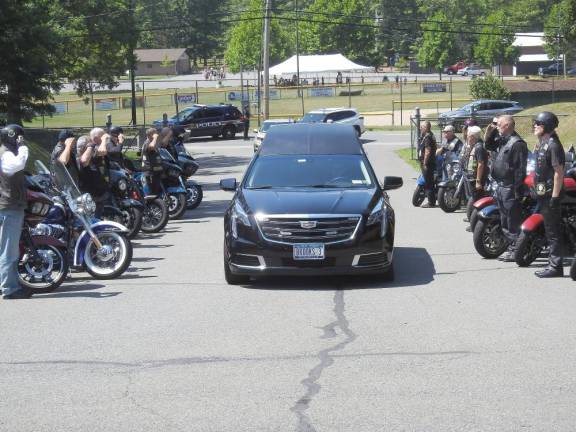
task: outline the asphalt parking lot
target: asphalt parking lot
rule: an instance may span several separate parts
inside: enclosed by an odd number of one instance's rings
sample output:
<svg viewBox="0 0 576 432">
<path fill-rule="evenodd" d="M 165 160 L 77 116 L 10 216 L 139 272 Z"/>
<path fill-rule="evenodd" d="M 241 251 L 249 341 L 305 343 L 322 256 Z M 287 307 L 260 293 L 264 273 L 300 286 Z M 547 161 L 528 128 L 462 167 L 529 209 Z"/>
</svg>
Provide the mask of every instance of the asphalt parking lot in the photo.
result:
<svg viewBox="0 0 576 432">
<path fill-rule="evenodd" d="M 365 148 L 380 179 L 389 174 L 404 177 L 404 187 L 390 193 L 396 213 L 396 281 L 387 283 L 369 278 L 269 278 L 244 286 L 229 286 L 224 282 L 222 254 L 222 215 L 232 195 L 219 190 L 217 181 L 228 176 L 240 178 L 252 155 L 251 141 L 193 141 L 187 145 L 202 167 L 195 178 L 205 186 L 203 203 L 180 220 L 170 222 L 164 233 L 136 238 L 132 267 L 121 279 L 103 282 L 76 273 L 56 292 L 26 300 L 0 303 L 0 430 L 5 431 L 396 431 L 573 431 L 576 423 L 576 375 L 573 370 L 576 359 L 576 284 L 570 278 L 539 280 L 532 273 L 543 261 L 530 268 L 518 268 L 513 264 L 481 259 L 473 248 L 471 234 L 465 231 L 464 213 L 446 214 L 439 209 L 418 209 L 410 204 L 416 173 L 395 155 L 394 150 L 408 145 L 409 135 L 401 132 L 369 132 L 364 136 Z"/>
</svg>

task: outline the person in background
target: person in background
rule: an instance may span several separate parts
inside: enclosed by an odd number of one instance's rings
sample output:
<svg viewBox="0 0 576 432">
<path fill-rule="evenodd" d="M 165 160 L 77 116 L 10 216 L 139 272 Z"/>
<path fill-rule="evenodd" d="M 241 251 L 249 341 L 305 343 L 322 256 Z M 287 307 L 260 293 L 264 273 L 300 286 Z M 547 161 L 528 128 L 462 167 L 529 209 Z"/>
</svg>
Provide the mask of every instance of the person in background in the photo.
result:
<svg viewBox="0 0 576 432">
<path fill-rule="evenodd" d="M 467 139 L 468 146 L 471 150 L 468 164 L 468 168 L 471 172 L 474 179 L 474 186 L 473 199 L 476 200 L 486 195 L 485 189 L 488 178 L 488 153 L 481 138 L 482 132 L 481 128 L 478 126 L 471 126 L 468 128 Z"/>
<path fill-rule="evenodd" d="M 29 151 L 24 140 L 24 130 L 20 125 L 10 124 L 0 130 L 0 289 L 4 300 L 25 299 L 32 297 L 32 290 L 20 286 L 17 266 L 19 261 L 20 251 L 19 244 L 24 218 L 24 210 L 26 206 L 26 191 L 24 170 L 28 159 Z"/>
<path fill-rule="evenodd" d="M 436 156 L 444 155 L 445 153 L 450 152 L 456 155 L 460 154 L 464 144 L 455 134 L 455 130 L 454 126 L 450 125 L 446 125 L 442 131 L 444 138 L 442 146 L 436 150 Z"/>
<path fill-rule="evenodd" d="M 96 205 L 95 217 L 100 219 L 105 205 L 110 199 L 108 182 L 102 174 L 97 157 L 97 145 L 91 140 L 89 136 L 82 136 L 77 140 L 76 147 L 76 157 L 79 173 L 79 189 L 84 193 L 89 193 L 92 197 Z"/>
<path fill-rule="evenodd" d="M 249 106 L 247 103 L 244 107 L 243 112 L 244 120 L 243 124 L 244 128 L 244 140 L 248 140 L 248 133 L 250 126 L 250 111 Z"/>
<path fill-rule="evenodd" d="M 542 270 L 534 272 L 537 277 L 542 278 L 563 277 L 563 269 L 562 246 L 564 242 L 561 226 L 561 198 L 563 194 L 563 187 L 565 160 L 565 151 L 556 132 L 559 122 L 555 114 L 546 111 L 538 114 L 533 123 L 534 133 L 539 141 L 535 151 L 536 161 L 534 187 L 540 211 L 544 219 L 545 232 L 549 247 L 549 253 L 548 266 Z"/>
<path fill-rule="evenodd" d="M 436 167 L 436 153 L 437 147 L 436 140 L 431 130 L 431 123 L 428 121 L 423 121 L 421 128 L 421 139 L 418 147 L 419 153 L 418 155 L 423 176 L 425 180 L 425 188 L 427 199 L 427 203 L 422 204 L 421 208 L 433 208 L 436 204 L 436 200 L 434 186 L 434 175 Z"/>
<path fill-rule="evenodd" d="M 50 165 L 51 163 L 51 172 L 54 179 L 54 171 L 55 163 L 58 162 L 65 165 L 75 182 L 79 181 L 77 164 L 76 159 L 76 139 L 72 130 L 68 129 L 64 129 L 59 132 L 58 141 L 51 154 Z"/>
<path fill-rule="evenodd" d="M 159 136 L 158 131 L 154 128 L 149 128 L 146 132 L 146 139 L 142 148 L 142 169 L 146 172 L 146 176 L 153 194 L 159 194 L 161 189 L 160 185 L 161 177 L 163 170 L 162 163 L 158 152 L 160 144 L 159 143 Z"/>
</svg>

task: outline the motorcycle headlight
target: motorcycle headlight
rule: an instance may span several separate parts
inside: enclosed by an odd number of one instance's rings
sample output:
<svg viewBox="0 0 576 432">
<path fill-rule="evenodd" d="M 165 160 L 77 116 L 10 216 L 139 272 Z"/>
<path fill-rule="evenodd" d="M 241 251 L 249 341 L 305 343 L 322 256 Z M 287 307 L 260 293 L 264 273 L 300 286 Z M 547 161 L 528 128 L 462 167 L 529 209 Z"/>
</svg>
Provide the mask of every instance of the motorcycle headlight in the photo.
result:
<svg viewBox="0 0 576 432">
<path fill-rule="evenodd" d="M 460 173 L 461 169 L 461 167 L 459 163 L 456 163 L 452 165 L 452 170 L 454 174 L 456 174 Z"/>
<path fill-rule="evenodd" d="M 371 226 L 380 223 L 381 225 L 380 236 L 383 237 L 385 236 L 387 228 L 387 219 L 386 215 L 388 210 L 383 197 L 377 204 L 373 209 L 367 219 L 366 226 Z"/>
<path fill-rule="evenodd" d="M 120 179 L 117 185 L 119 190 L 123 192 L 127 190 L 127 181 L 123 179 Z"/>
<path fill-rule="evenodd" d="M 231 225 L 233 237 L 236 239 L 238 238 L 238 225 L 239 223 L 250 228 L 251 224 L 248 215 L 245 211 L 240 203 L 236 201 L 232 210 L 231 217 Z"/>
<path fill-rule="evenodd" d="M 77 198 L 76 202 L 77 206 L 78 212 L 83 213 L 87 215 L 90 215 L 94 213 L 96 209 L 96 205 L 92 198 L 90 194 L 86 193 Z"/>
</svg>

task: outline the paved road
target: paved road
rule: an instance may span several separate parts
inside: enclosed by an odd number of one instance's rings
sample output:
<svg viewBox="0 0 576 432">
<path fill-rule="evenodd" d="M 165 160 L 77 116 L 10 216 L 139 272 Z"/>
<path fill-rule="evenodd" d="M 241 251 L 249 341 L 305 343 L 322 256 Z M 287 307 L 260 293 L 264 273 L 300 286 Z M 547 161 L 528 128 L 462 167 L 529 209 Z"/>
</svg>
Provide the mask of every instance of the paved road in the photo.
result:
<svg viewBox="0 0 576 432">
<path fill-rule="evenodd" d="M 388 284 L 365 279 L 268 279 L 243 287 L 225 285 L 222 269 L 222 213 L 231 195 L 216 189 L 219 178 L 241 175 L 251 155 L 251 146 L 242 140 L 190 143 L 202 166 L 198 179 L 206 185 L 205 202 L 183 220 L 170 223 L 166 233 L 137 240 L 132 270 L 120 280 L 102 283 L 77 274 L 57 292 L 27 301 L 0 302 L 0 431 L 294 431 L 298 432 L 323 431 L 573 431 L 575 426 L 576 378 L 576 284 L 569 279 L 541 281 L 532 276 L 534 269 L 517 269 L 514 265 L 480 259 L 474 252 L 460 213 L 448 215 L 437 209 L 415 209 L 410 205 L 415 173 L 392 152 L 407 143 L 407 135 L 368 132 L 365 146 L 379 176 L 402 175 L 406 186 L 390 193 L 397 213 L 396 282 Z"/>
</svg>

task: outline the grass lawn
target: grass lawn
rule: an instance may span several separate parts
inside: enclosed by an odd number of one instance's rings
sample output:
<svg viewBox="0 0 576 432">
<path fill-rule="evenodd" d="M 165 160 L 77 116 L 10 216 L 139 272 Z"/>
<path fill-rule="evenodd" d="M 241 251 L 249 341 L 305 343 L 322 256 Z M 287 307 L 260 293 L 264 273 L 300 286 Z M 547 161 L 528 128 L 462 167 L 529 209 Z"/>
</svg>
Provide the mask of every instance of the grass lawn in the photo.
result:
<svg viewBox="0 0 576 432">
<path fill-rule="evenodd" d="M 418 161 L 417 160 L 413 160 L 411 156 L 411 148 L 407 148 L 400 149 L 395 151 L 397 155 L 401 158 L 411 166 L 413 167 L 416 172 L 420 172 L 420 166 Z"/>
</svg>

